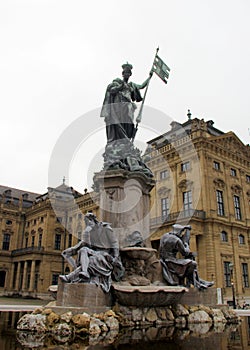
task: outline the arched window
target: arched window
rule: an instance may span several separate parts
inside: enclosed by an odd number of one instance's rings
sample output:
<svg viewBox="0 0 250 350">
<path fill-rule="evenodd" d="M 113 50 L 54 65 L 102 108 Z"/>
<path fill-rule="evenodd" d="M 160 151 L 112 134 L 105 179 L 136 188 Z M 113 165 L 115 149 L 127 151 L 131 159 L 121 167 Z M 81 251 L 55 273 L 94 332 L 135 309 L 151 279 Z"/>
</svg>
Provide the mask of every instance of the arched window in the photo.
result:
<svg viewBox="0 0 250 350">
<path fill-rule="evenodd" d="M 240 234 L 238 237 L 239 241 L 239 244 L 245 244 L 245 239 L 244 235 Z"/>
<path fill-rule="evenodd" d="M 227 232 L 223 231 L 221 233 L 221 240 L 224 242 L 228 242 L 228 236 Z"/>
</svg>

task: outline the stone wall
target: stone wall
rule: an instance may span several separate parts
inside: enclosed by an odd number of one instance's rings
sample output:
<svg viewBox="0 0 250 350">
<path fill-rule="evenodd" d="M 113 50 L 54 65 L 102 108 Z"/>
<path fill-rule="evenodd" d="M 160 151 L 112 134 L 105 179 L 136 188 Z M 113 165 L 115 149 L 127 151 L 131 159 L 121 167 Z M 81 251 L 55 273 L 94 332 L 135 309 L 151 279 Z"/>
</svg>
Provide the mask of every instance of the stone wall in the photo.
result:
<svg viewBox="0 0 250 350">
<path fill-rule="evenodd" d="M 182 296 L 181 303 L 187 305 L 198 305 L 200 304 L 211 307 L 216 307 L 217 303 L 217 289 L 215 288 L 209 288 L 205 290 L 200 290 L 192 288 L 189 288 L 189 291 Z"/>
</svg>

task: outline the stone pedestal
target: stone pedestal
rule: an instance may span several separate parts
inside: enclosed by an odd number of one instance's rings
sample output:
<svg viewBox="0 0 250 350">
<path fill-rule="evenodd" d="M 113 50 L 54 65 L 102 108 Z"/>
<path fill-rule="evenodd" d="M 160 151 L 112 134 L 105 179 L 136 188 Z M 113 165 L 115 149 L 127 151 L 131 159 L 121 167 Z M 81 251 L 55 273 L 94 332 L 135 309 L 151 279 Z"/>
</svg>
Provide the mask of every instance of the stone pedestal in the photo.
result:
<svg viewBox="0 0 250 350">
<path fill-rule="evenodd" d="M 105 311 L 112 306 L 112 302 L 111 293 L 104 293 L 101 288 L 93 284 L 83 283 L 64 283 L 59 280 L 58 287 L 57 296 L 57 300 L 56 305 L 62 307 L 69 308 L 67 307 L 83 308 L 87 311 L 91 313 L 97 312 L 101 312 Z"/>
<path fill-rule="evenodd" d="M 199 305 L 199 304 L 215 308 L 217 305 L 217 292 L 216 288 L 209 288 L 205 290 L 199 290 L 195 288 L 190 288 L 188 293 L 187 293 L 183 296 L 182 303 L 188 305 Z"/>
<path fill-rule="evenodd" d="M 137 171 L 128 171 L 121 169 L 117 169 L 115 170 L 106 170 L 95 174 L 94 179 L 94 183 L 100 194 L 100 220 L 111 223 L 113 229 L 119 238 L 120 248 L 127 246 L 127 240 L 128 235 L 135 231 L 139 231 L 144 239 L 149 241 L 150 215 L 150 192 L 156 182 L 153 179 L 147 176 L 143 172 Z"/>
</svg>

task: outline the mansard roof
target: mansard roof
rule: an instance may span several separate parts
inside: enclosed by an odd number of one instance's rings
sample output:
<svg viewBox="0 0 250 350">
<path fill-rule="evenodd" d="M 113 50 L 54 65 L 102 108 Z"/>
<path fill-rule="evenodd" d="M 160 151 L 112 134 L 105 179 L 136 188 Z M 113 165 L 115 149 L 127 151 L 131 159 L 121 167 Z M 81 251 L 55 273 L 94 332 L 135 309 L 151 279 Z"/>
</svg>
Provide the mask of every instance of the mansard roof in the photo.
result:
<svg viewBox="0 0 250 350">
<path fill-rule="evenodd" d="M 20 199 L 22 196 L 22 198 L 27 200 L 34 201 L 40 194 L 28 191 L 22 190 L 7 186 L 1 185 L 0 186 L 0 195 L 7 197 L 15 198 Z"/>
<path fill-rule="evenodd" d="M 190 119 L 182 124 L 178 122 L 174 121 L 170 122 L 171 129 L 163 134 L 147 142 L 151 146 L 153 146 L 160 147 L 166 144 L 171 143 L 174 139 L 176 140 L 191 134 L 194 130 L 201 129 L 206 131 L 209 135 L 214 136 L 220 136 L 224 134 L 222 131 L 214 127 L 214 123 L 212 120 L 204 121 L 204 119 L 194 118 L 195 119 Z"/>
<path fill-rule="evenodd" d="M 10 203 L 14 205 L 19 206 L 21 201 L 23 207 L 27 208 L 31 206 L 36 199 L 40 194 L 28 191 L 26 191 L 7 186 L 1 185 L 0 186 L 0 200 L 1 200 L 5 203 Z"/>
<path fill-rule="evenodd" d="M 249 145 L 244 145 L 242 141 L 238 138 L 234 132 L 230 131 L 226 133 L 214 127 L 214 123 L 212 120 L 204 121 L 203 119 L 193 118 L 195 119 L 190 119 L 182 124 L 174 121 L 170 123 L 171 128 L 169 131 L 149 141 L 147 151 L 149 151 L 153 148 L 157 149 L 165 145 L 189 135 L 198 130 L 203 130 L 208 140 L 222 146 L 224 146 L 229 150 L 236 151 L 240 151 L 249 157 Z"/>
</svg>

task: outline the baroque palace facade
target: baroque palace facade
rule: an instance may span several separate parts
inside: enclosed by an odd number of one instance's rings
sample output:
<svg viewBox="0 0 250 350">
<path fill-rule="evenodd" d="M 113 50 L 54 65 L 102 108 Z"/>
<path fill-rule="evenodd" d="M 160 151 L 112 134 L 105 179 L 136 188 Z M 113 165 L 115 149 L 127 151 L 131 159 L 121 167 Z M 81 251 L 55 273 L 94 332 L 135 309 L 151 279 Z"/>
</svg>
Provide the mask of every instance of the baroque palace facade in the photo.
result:
<svg viewBox="0 0 250 350">
<path fill-rule="evenodd" d="M 224 302 L 232 302 L 233 298 L 241 305 L 245 302 L 250 303 L 249 271 L 250 267 L 250 146 L 243 144 L 233 132 L 223 132 L 215 128 L 212 121 L 206 121 L 196 118 L 192 119 L 189 112 L 187 121 L 183 123 L 172 122 L 170 131 L 148 142 L 148 147 L 145 153 L 145 160 L 155 176 L 156 184 L 151 193 L 150 231 L 152 247 L 158 248 L 162 234 L 171 230 L 172 225 L 177 222 L 184 225 L 192 225 L 190 248 L 195 253 L 200 275 L 203 279 L 214 280 L 216 288 L 220 288 Z M 88 211 L 93 211 L 98 217 L 98 194 L 85 191 L 81 194 L 64 183 L 56 188 L 48 188 L 48 192 L 42 195 L 23 191 L 0 185 L 0 295 L 18 295 L 44 298 L 48 296 L 48 287 L 52 284 L 57 284 L 59 274 L 69 272 L 69 267 L 61 256 L 61 251 L 77 243 L 85 226 L 83 216 Z"/>
</svg>

